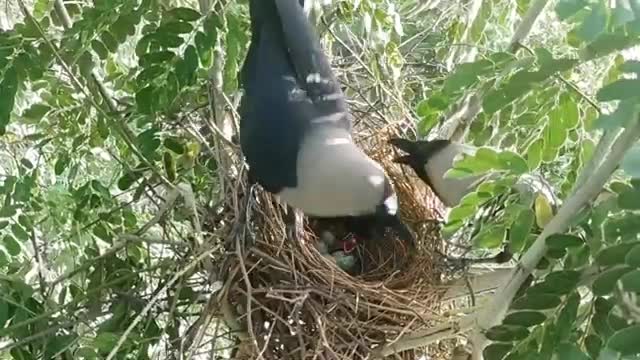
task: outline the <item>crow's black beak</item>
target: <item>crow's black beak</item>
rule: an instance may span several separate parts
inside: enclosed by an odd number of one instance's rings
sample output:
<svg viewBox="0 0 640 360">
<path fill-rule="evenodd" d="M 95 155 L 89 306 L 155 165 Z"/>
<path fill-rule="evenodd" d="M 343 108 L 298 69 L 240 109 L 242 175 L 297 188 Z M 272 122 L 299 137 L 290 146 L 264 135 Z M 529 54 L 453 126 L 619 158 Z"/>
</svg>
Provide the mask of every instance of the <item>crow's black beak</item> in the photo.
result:
<svg viewBox="0 0 640 360">
<path fill-rule="evenodd" d="M 394 157 L 393 162 L 401 164 L 406 164 L 406 165 L 410 164 L 411 158 L 411 156 L 407 155 L 402 156 Z"/>
<path fill-rule="evenodd" d="M 410 154 L 414 152 L 415 150 L 416 143 L 410 140 L 399 138 L 393 138 L 388 141 L 388 143 L 396 148 Z"/>
</svg>

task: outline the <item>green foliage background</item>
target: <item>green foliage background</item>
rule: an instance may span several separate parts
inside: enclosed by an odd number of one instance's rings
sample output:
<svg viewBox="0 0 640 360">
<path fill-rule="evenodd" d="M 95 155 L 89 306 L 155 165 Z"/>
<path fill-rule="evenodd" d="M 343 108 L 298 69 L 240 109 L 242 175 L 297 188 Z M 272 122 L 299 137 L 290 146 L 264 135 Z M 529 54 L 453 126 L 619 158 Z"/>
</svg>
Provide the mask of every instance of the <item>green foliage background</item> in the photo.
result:
<svg viewBox="0 0 640 360">
<path fill-rule="evenodd" d="M 214 220 L 224 207 L 225 175 L 229 167 L 216 161 L 211 149 L 230 145 L 238 89 L 237 76 L 249 39 L 246 1 L 213 1 L 101 0 L 72 2 L 37 0 L 33 4 L 11 3 L 4 16 L 12 26 L 0 34 L 0 359 L 99 359 L 113 354 L 117 359 L 180 358 L 178 354 L 208 353 L 226 358 L 235 339 L 220 316 L 208 320 L 205 338 L 195 341 L 192 324 L 198 325 L 220 286 L 193 260 L 210 254 L 214 263 L 223 258 L 222 238 L 200 232 L 196 224 Z M 614 7 L 604 0 L 560 0 L 550 2 L 523 43 L 511 48 L 509 38 L 533 2 L 484 0 L 473 17 L 458 1 L 359 0 L 334 2 L 316 12 L 318 28 L 354 105 L 396 120 L 410 120 L 422 136 L 437 130 L 458 101 L 473 93 L 481 98 L 481 112 L 468 126 L 465 142 L 494 147 L 458 164 L 458 176 L 494 170 L 505 176 L 469 197 L 450 214 L 450 227 L 468 219 L 485 200 L 504 193 L 509 182 L 525 172 L 543 173 L 562 200 L 570 196 L 583 170 L 587 179 L 597 169 L 586 167 L 602 134 L 614 134 L 637 123 L 640 92 L 638 49 L 633 47 L 640 42 L 640 1 L 618 1 Z M 569 232 L 547 238 L 549 250 L 531 286 L 520 294 L 503 324 L 489 330 L 486 335 L 493 343 L 484 351 L 487 359 L 548 359 L 605 359 L 634 358 L 640 351 L 640 241 L 640 180 L 640 149 L 637 144 L 628 152 L 608 188 L 613 196 L 575 215 Z M 487 226 L 473 244 L 479 249 L 498 248 L 505 233 L 517 251 L 526 251 L 536 236 L 531 208 L 515 202 L 502 219 Z M 474 51 L 476 56 L 457 64 Z"/>
</svg>

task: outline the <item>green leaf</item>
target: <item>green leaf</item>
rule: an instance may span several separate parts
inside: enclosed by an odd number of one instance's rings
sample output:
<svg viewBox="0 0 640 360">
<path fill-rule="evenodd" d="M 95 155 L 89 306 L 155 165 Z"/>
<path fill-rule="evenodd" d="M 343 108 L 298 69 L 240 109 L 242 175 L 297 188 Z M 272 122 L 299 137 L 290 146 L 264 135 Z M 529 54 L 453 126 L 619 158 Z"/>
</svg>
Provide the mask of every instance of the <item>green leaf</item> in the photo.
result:
<svg viewBox="0 0 640 360">
<path fill-rule="evenodd" d="M 634 119 L 637 114 L 639 109 L 635 100 L 623 100 L 618 105 L 614 112 L 607 114 L 603 113 L 599 115 L 592 125 L 592 129 L 602 129 L 606 130 L 619 128 L 624 126 Z"/>
<path fill-rule="evenodd" d="M 599 336 L 592 334 L 590 334 L 585 338 L 584 345 L 586 349 L 589 354 L 593 359 L 597 359 L 599 354 L 602 347 L 602 341 Z"/>
<path fill-rule="evenodd" d="M 532 209 L 528 208 L 521 211 L 518 215 L 516 219 L 511 225 L 509 233 L 509 238 L 510 244 L 512 251 L 517 253 L 521 251 L 524 247 L 527 238 L 530 233 L 534 223 L 534 214 Z"/>
<path fill-rule="evenodd" d="M 556 325 L 556 336 L 560 341 L 564 341 L 569 340 L 575 326 L 578 309 L 580 302 L 580 296 L 578 292 L 574 292 L 569 296 L 567 298 L 565 304 L 557 318 Z M 575 285 L 571 288 L 575 289 Z"/>
<path fill-rule="evenodd" d="M 564 20 L 572 16 L 584 8 L 585 8 L 588 3 L 588 0 L 560 0 L 556 5 L 555 10 L 560 20 Z"/>
<path fill-rule="evenodd" d="M 640 145 L 636 145 L 628 150 L 623 159 L 621 165 L 622 169 L 630 176 L 633 178 L 640 178 Z M 632 209 L 640 209 L 640 204 L 636 204 Z"/>
<path fill-rule="evenodd" d="M 205 66 L 209 66 L 213 57 L 212 44 L 208 42 L 206 34 L 202 32 L 198 32 L 195 36 L 194 41 L 201 63 Z"/>
<path fill-rule="evenodd" d="M 633 267 L 640 268 L 640 245 L 636 245 L 634 248 L 629 251 L 625 257 L 625 260 L 626 264 Z"/>
<path fill-rule="evenodd" d="M 602 101 L 625 100 L 633 98 L 640 96 L 640 79 L 619 79 L 619 80 L 604 86 L 597 92 L 596 96 L 597 100 Z"/>
<path fill-rule="evenodd" d="M 24 214 L 22 214 L 18 217 L 18 221 L 20 225 L 22 225 L 27 232 L 31 232 L 33 229 L 33 225 L 29 217 Z"/>
<path fill-rule="evenodd" d="M 108 31 L 106 31 L 102 33 L 101 38 L 102 41 L 106 47 L 111 53 L 115 53 L 118 49 L 119 45 L 119 43 L 115 37 Z"/>
<path fill-rule="evenodd" d="M 448 96 L 473 85 L 479 80 L 479 76 L 487 74 L 493 70 L 493 64 L 487 60 L 479 60 L 479 61 L 468 63 L 464 63 L 459 65 L 455 68 L 453 73 L 449 75 L 445 81 L 443 89 L 443 93 Z"/>
<path fill-rule="evenodd" d="M 185 150 L 185 146 L 184 145 L 178 138 L 172 137 L 168 137 L 164 139 L 163 145 L 168 149 L 177 154 L 184 154 Z"/>
<path fill-rule="evenodd" d="M 610 338 L 607 343 L 607 347 L 616 351 L 624 356 L 629 355 L 634 355 L 640 353 L 640 341 L 637 340 L 640 339 L 640 325 L 634 325 L 616 332 Z"/>
<path fill-rule="evenodd" d="M 519 155 L 517 153 L 509 151 L 502 151 L 498 156 L 498 158 L 501 163 L 503 169 L 508 170 L 514 174 L 520 175 L 528 172 L 529 168 L 526 161 Z"/>
<path fill-rule="evenodd" d="M 506 354 L 513 348 L 513 344 L 497 343 L 492 343 L 487 346 L 483 351 L 483 357 L 486 359 L 499 360 L 503 359 Z"/>
<path fill-rule="evenodd" d="M 0 329 L 4 328 L 5 325 L 10 316 L 10 310 L 9 305 L 6 301 L 0 300 Z"/>
<path fill-rule="evenodd" d="M 101 332 L 95 337 L 94 341 L 93 346 L 99 350 L 106 353 L 110 352 L 115 346 L 119 340 L 119 336 L 117 334 L 106 332 Z"/>
<path fill-rule="evenodd" d="M 566 289 L 572 289 L 576 287 L 579 282 L 582 274 L 578 271 L 568 270 L 558 270 L 550 273 L 545 277 L 545 281 L 558 287 L 562 287 Z"/>
<path fill-rule="evenodd" d="M 189 33 L 193 30 L 193 26 L 187 22 L 179 21 L 171 21 L 173 22 L 168 22 L 159 27 L 157 31 L 160 32 L 164 32 L 176 34 L 180 34 Z"/>
<path fill-rule="evenodd" d="M 174 52 L 167 50 L 152 52 L 144 54 L 145 55 L 140 56 L 140 64 L 146 66 L 153 64 L 158 63 L 168 62 L 174 59 L 176 55 Z"/>
<path fill-rule="evenodd" d="M 23 227 L 18 224 L 13 224 L 11 227 L 12 233 L 17 239 L 23 241 L 23 242 L 29 240 L 29 235 Z"/>
<path fill-rule="evenodd" d="M 106 242 L 111 243 L 112 241 L 112 236 L 108 228 L 103 224 L 100 223 L 93 227 L 93 234 L 102 240 Z"/>
<path fill-rule="evenodd" d="M 640 190 L 634 189 L 629 189 L 631 190 L 626 190 L 621 193 L 617 198 L 617 204 L 620 209 L 631 210 L 640 210 Z"/>
<path fill-rule="evenodd" d="M 565 360 L 591 360 L 590 357 L 583 353 L 575 344 L 571 343 L 562 343 L 558 345 L 555 353 L 558 359 Z"/>
<path fill-rule="evenodd" d="M 574 290 L 560 285 L 561 284 L 554 283 L 550 281 L 543 281 L 543 282 L 536 284 L 528 289 L 527 290 L 527 294 L 533 294 L 531 295 L 540 294 L 563 295 L 569 294 L 568 293 Z"/>
<path fill-rule="evenodd" d="M 148 66 L 141 71 L 136 78 L 136 81 L 140 86 L 147 85 L 162 75 L 166 74 L 166 69 L 164 66 L 156 64 L 152 64 L 154 65 Z"/>
<path fill-rule="evenodd" d="M 615 287 L 618 280 L 625 274 L 633 269 L 626 267 L 622 267 L 620 268 L 616 268 L 610 269 L 604 272 L 597 277 L 594 281 L 592 285 L 592 290 L 595 295 L 602 296 L 609 294 L 613 291 Z"/>
<path fill-rule="evenodd" d="M 22 116 L 25 118 L 32 120 L 37 121 L 41 120 L 51 109 L 51 107 L 47 105 L 43 104 L 34 104 L 23 112 Z"/>
<path fill-rule="evenodd" d="M 122 190 L 123 191 L 127 190 L 140 178 L 142 174 L 139 172 L 128 172 L 120 178 L 117 183 L 118 189 Z"/>
<path fill-rule="evenodd" d="M 633 73 L 640 74 L 640 61 L 634 60 L 628 60 L 620 66 L 620 71 L 624 72 L 625 73 Z"/>
<path fill-rule="evenodd" d="M 61 153 L 55 163 L 54 167 L 54 171 L 55 175 L 61 175 L 65 170 L 69 164 L 70 160 L 68 153 Z"/>
<path fill-rule="evenodd" d="M 640 270 L 636 269 L 625 274 L 620 279 L 623 285 L 623 287 L 626 291 L 640 293 Z"/>
<path fill-rule="evenodd" d="M 184 42 L 183 38 L 178 35 L 172 34 L 165 32 L 161 33 L 157 33 L 154 39 L 159 44 L 166 48 L 173 48 L 180 47 Z"/>
<path fill-rule="evenodd" d="M 153 91 L 154 91 L 154 87 L 150 85 L 137 92 L 135 98 L 136 98 L 137 108 L 140 113 L 145 114 L 152 114 L 155 110 L 155 103 Z"/>
<path fill-rule="evenodd" d="M 628 35 L 623 32 L 617 32 L 615 33 L 605 33 L 601 35 L 594 41 L 582 50 L 583 56 L 581 57 L 583 61 L 588 61 L 613 53 L 613 52 L 623 50 L 637 44 L 640 40 L 636 36 Z"/>
<path fill-rule="evenodd" d="M 99 357 L 95 349 L 88 347 L 80 347 L 79 349 L 74 352 L 74 356 L 75 356 L 80 359 L 90 360 L 94 360 L 99 359 Z"/>
<path fill-rule="evenodd" d="M 625 258 L 628 253 L 636 246 L 640 243 L 640 242 L 636 241 L 632 242 L 623 243 L 611 246 L 603 249 L 596 255 L 595 259 L 597 263 L 601 266 L 612 266 L 625 263 Z"/>
<path fill-rule="evenodd" d="M 175 161 L 172 155 L 168 152 L 164 152 L 163 155 L 163 161 L 166 174 L 169 181 L 174 182 L 176 179 L 176 166 Z"/>
<path fill-rule="evenodd" d="M 14 257 L 20 254 L 22 249 L 20 244 L 15 238 L 10 235 L 5 235 L 3 238 L 3 243 L 5 248 L 9 254 L 13 257 Z"/>
<path fill-rule="evenodd" d="M 92 40 L 91 45 L 92 49 L 96 52 L 100 59 L 104 60 L 108 57 L 109 53 L 108 49 L 106 47 L 101 41 L 97 40 Z"/>
<path fill-rule="evenodd" d="M 546 244 L 549 248 L 560 249 L 564 249 L 572 247 L 576 247 L 584 245 L 584 241 L 579 237 L 574 235 L 566 234 L 552 234 L 545 240 Z"/>
<path fill-rule="evenodd" d="M 184 55 L 184 59 L 178 62 L 175 69 L 181 88 L 190 85 L 191 85 L 195 77 L 195 72 L 198 67 L 198 61 L 197 52 L 194 46 L 190 45 L 185 49 Z"/>
<path fill-rule="evenodd" d="M 474 246 L 480 248 L 493 249 L 501 246 L 504 241 L 506 234 L 506 230 L 504 226 L 497 225 L 485 227 L 473 240 Z"/>
<path fill-rule="evenodd" d="M 553 119 L 550 119 L 544 131 L 544 135 L 545 147 L 553 149 L 557 149 L 561 148 L 564 144 L 567 138 L 567 130 L 561 120 L 553 121 Z"/>
<path fill-rule="evenodd" d="M 538 138 L 530 145 L 526 152 L 526 157 L 528 166 L 530 170 L 535 170 L 539 166 L 542 161 L 543 147 L 544 143 L 542 138 Z"/>
<path fill-rule="evenodd" d="M 184 7 L 178 7 L 172 9 L 168 11 L 165 15 L 166 16 L 178 19 L 185 21 L 189 21 L 191 22 L 200 19 L 201 15 L 200 13 L 190 8 Z"/>
<path fill-rule="evenodd" d="M 1 208 L 0 209 L 0 217 L 4 217 L 7 218 L 12 217 L 17 214 L 17 210 L 15 206 L 7 205 Z"/>
<path fill-rule="evenodd" d="M 44 354 L 44 359 L 55 359 L 54 355 L 58 354 L 60 352 L 64 352 L 64 350 L 68 348 L 77 337 L 74 335 L 56 335 L 51 337 L 48 337 Z"/>
<path fill-rule="evenodd" d="M 535 311 L 520 311 L 518 312 L 510 313 L 504 318 L 503 323 L 505 325 L 512 325 L 526 327 L 531 327 L 542 323 L 546 320 L 546 316 L 543 313 Z"/>
<path fill-rule="evenodd" d="M 0 135 L 4 134 L 6 126 L 9 124 L 10 119 L 10 115 L 13 109 L 18 85 L 18 78 L 17 73 L 14 67 L 7 68 L 2 76 L 2 80 L 0 83 Z"/>
<path fill-rule="evenodd" d="M 554 308 L 560 305 L 561 301 L 560 297 L 550 294 L 526 294 L 526 295 L 514 301 L 512 305 L 513 310 L 514 309 L 544 310 Z"/>
<path fill-rule="evenodd" d="M 597 1 L 592 4 L 590 13 L 578 28 L 576 33 L 578 37 L 587 42 L 591 42 L 604 32 L 606 28 L 608 19 L 608 13 L 607 8 L 603 1 Z"/>
<path fill-rule="evenodd" d="M 530 332 L 524 327 L 508 325 L 499 325 L 491 328 L 486 331 L 485 335 L 489 340 L 506 342 L 522 340 L 527 338 Z"/>
</svg>

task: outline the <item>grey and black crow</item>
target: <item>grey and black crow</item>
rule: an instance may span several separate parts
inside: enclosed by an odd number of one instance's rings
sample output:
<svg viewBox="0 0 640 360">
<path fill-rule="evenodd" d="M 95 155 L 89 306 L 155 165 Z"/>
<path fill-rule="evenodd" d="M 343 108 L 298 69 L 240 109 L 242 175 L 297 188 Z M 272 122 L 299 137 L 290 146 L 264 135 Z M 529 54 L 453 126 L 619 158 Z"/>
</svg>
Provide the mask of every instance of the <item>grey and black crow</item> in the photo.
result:
<svg viewBox="0 0 640 360">
<path fill-rule="evenodd" d="M 241 147 L 249 167 L 249 180 L 260 185 L 266 190 L 277 195 L 289 205 L 303 211 L 307 216 L 322 218 L 348 218 L 352 231 L 364 237 L 381 236 L 387 229 L 392 229 L 405 239 L 412 240 L 411 234 L 399 219 L 397 198 L 390 182 L 381 166 L 366 155 L 353 141 L 351 134 L 351 116 L 342 90 L 321 47 L 319 39 L 303 11 L 303 0 L 250 0 L 251 40 L 247 56 L 240 73 L 244 95 L 240 105 L 240 137 Z"/>
</svg>

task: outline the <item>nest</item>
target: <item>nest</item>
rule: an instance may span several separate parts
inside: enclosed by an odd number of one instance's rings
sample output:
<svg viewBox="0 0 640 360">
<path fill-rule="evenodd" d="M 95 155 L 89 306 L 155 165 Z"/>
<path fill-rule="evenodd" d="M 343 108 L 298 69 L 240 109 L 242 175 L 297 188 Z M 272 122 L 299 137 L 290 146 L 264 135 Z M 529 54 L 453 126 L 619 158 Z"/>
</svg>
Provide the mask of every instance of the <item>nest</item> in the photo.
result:
<svg viewBox="0 0 640 360">
<path fill-rule="evenodd" d="M 236 323 L 244 344 L 232 358 L 296 359 L 358 359 L 371 357 L 378 347 L 391 343 L 400 336 L 414 330 L 430 327 L 442 321 L 440 299 L 446 289 L 442 284 L 443 272 L 438 253 L 442 243 L 437 226 L 432 220 L 440 218 L 440 203 L 422 182 L 406 169 L 393 163 L 394 150 L 386 143 L 389 137 L 401 133 L 400 127 L 390 125 L 376 130 L 373 135 L 357 135 L 356 139 L 369 155 L 383 165 L 394 184 L 400 205 L 402 219 L 416 235 L 416 247 L 410 250 L 400 241 L 374 242 L 365 245 L 368 268 L 359 276 L 351 276 L 337 267 L 334 261 L 320 254 L 314 245 L 318 237 L 308 228 L 308 221 L 297 212 L 289 210 L 257 186 L 249 191 L 244 175 L 238 174 L 236 190 L 229 196 L 226 220 L 228 258 L 219 274 L 226 280 L 224 295 L 227 323 Z M 417 354 L 408 350 L 395 356 L 413 360 Z"/>
</svg>

